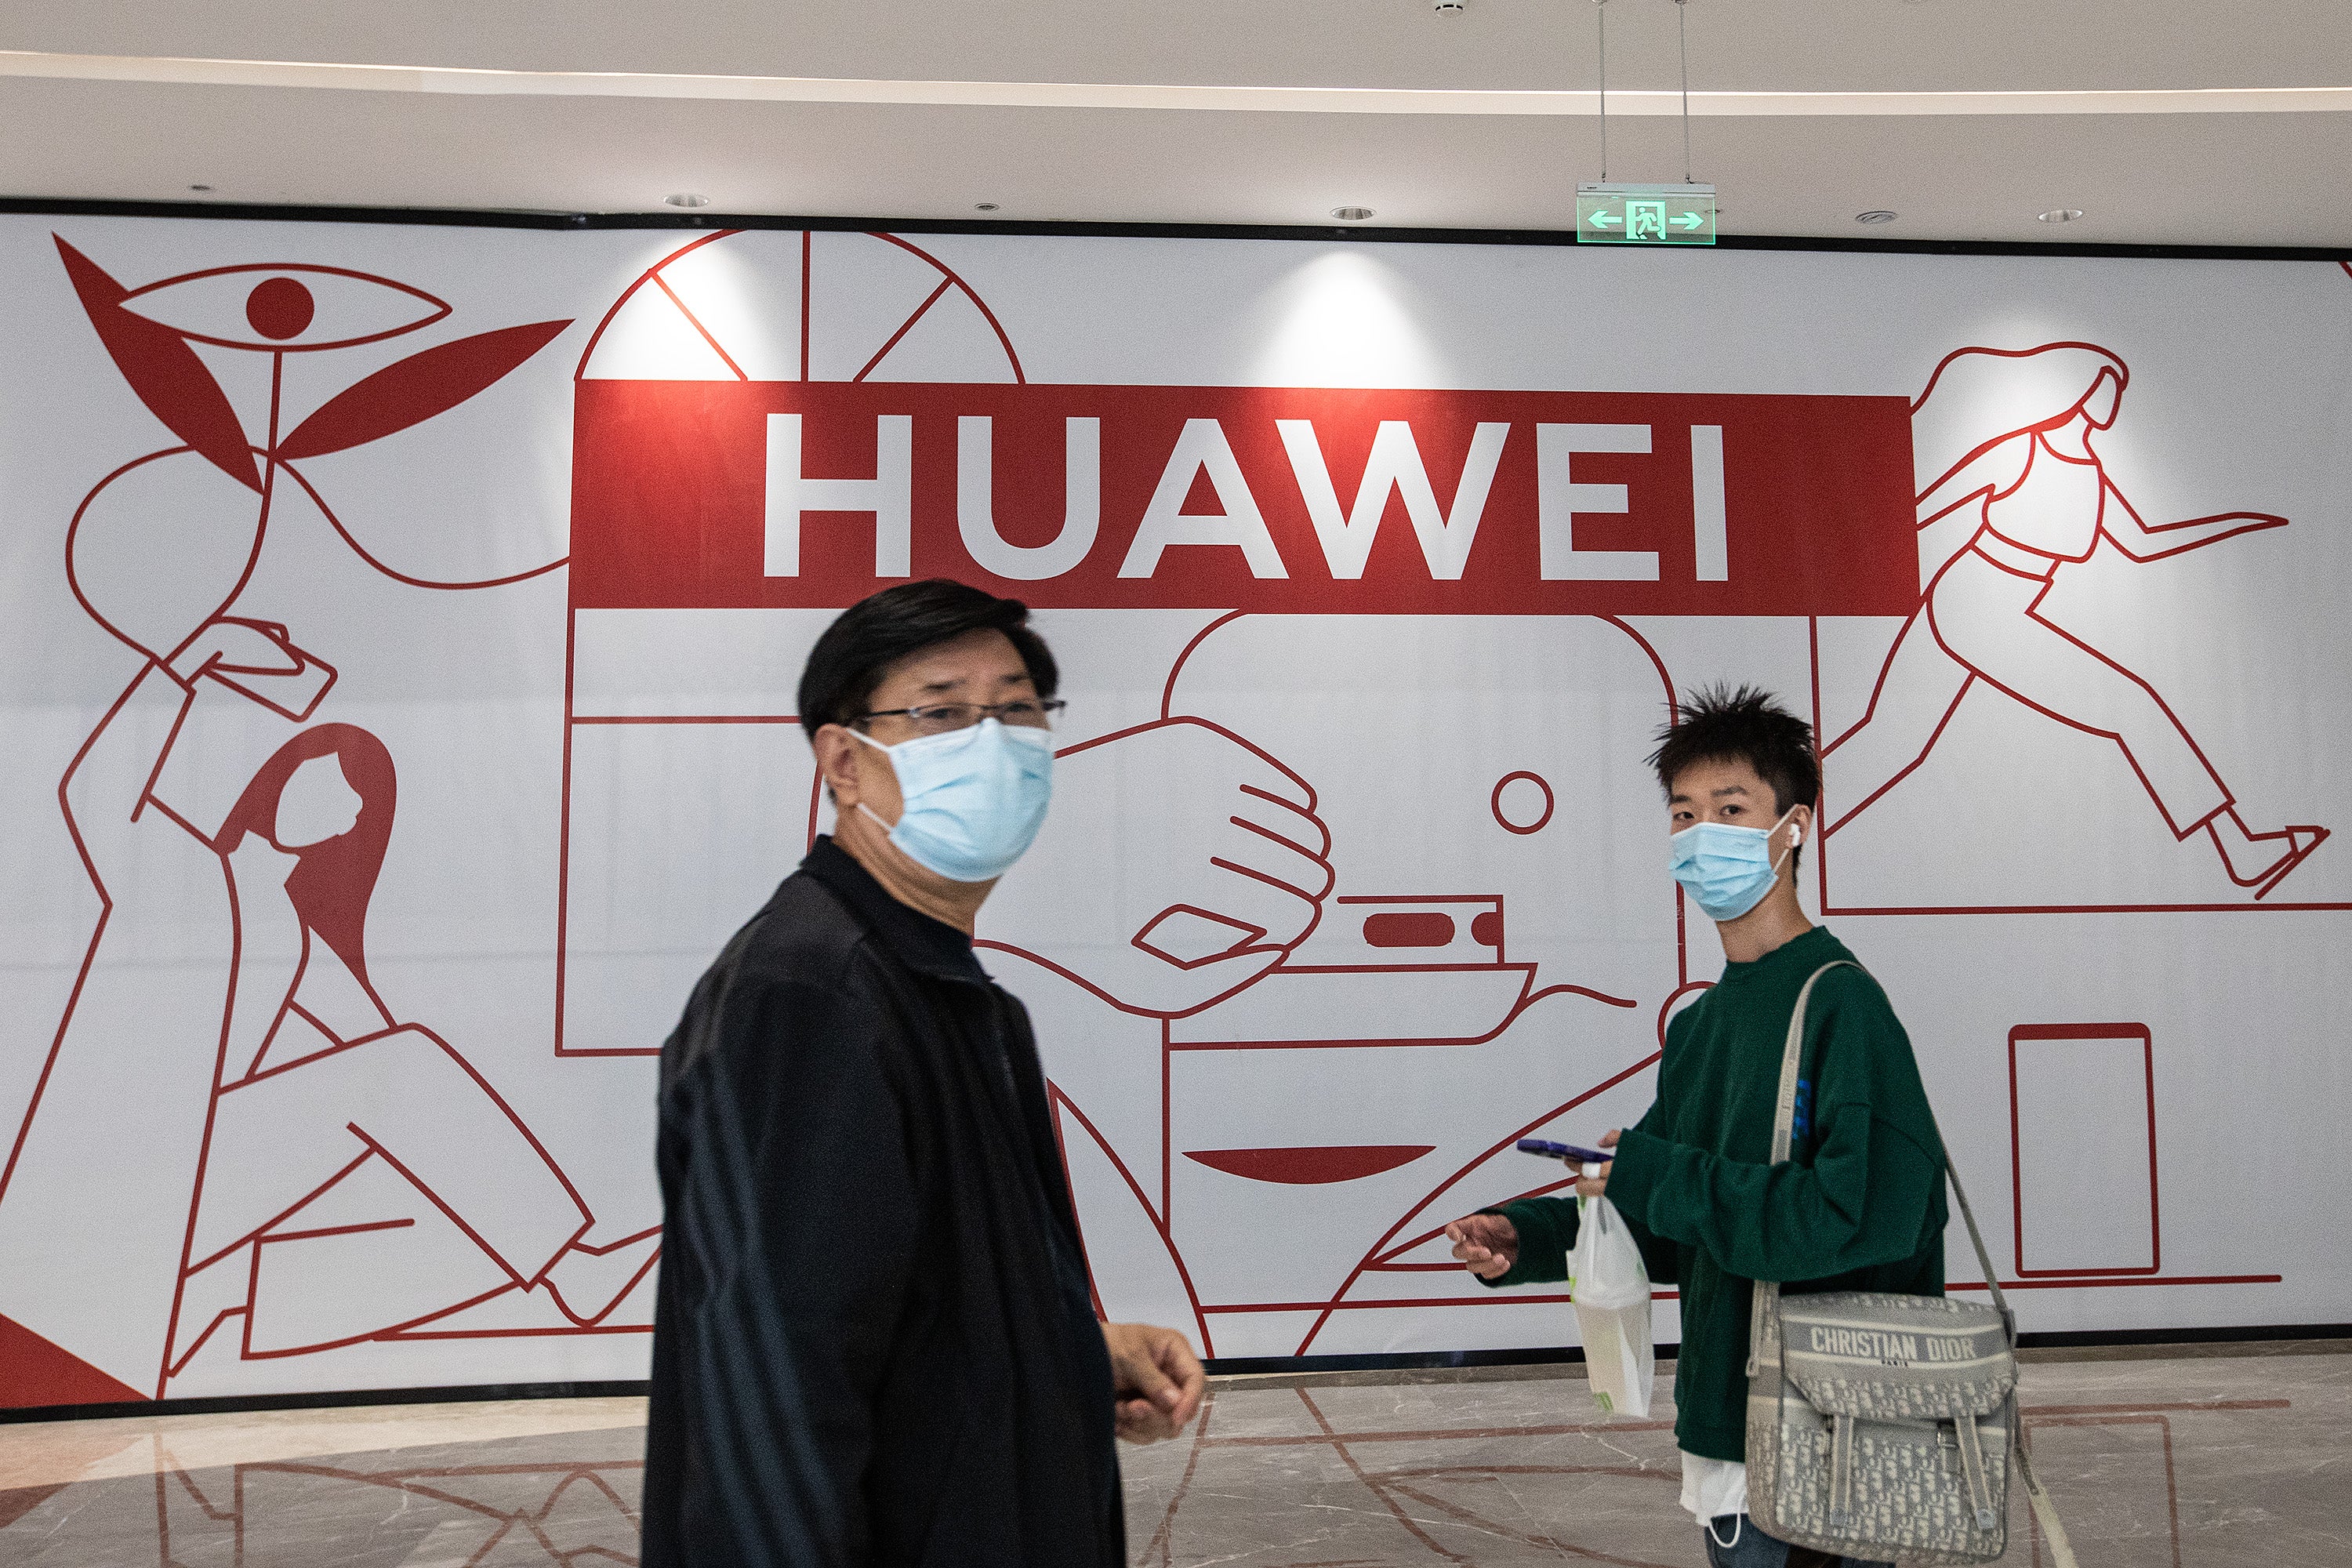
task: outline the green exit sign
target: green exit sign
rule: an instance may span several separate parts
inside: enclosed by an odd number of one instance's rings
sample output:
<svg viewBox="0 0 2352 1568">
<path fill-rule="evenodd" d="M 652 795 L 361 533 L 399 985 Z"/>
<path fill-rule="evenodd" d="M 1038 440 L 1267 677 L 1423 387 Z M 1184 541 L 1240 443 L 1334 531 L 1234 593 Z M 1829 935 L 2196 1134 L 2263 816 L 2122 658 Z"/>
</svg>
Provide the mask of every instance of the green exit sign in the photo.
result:
<svg viewBox="0 0 2352 1568">
<path fill-rule="evenodd" d="M 1713 245 L 1716 241 L 1716 189 L 1712 184 L 1585 184 L 1577 188 L 1577 238 L 1580 242 L 1649 245 Z"/>
</svg>

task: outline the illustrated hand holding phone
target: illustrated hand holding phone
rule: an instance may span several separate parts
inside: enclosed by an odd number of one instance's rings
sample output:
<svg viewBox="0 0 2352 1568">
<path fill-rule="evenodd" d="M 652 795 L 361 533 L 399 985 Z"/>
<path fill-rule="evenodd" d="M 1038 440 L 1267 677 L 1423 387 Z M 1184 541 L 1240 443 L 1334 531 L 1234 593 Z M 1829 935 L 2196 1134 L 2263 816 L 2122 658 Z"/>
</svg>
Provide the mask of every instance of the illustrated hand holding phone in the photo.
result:
<svg viewBox="0 0 2352 1568">
<path fill-rule="evenodd" d="M 1056 757 L 1056 808 L 1022 868 L 992 899 L 982 936 L 1050 963 L 1129 1012 L 1181 1016 L 1245 987 L 1280 963 L 1317 924 L 1334 881 L 1328 829 L 1316 814 L 1314 790 L 1284 765 L 1239 737 L 1198 721 L 1177 718 L 1072 749 Z"/>
</svg>

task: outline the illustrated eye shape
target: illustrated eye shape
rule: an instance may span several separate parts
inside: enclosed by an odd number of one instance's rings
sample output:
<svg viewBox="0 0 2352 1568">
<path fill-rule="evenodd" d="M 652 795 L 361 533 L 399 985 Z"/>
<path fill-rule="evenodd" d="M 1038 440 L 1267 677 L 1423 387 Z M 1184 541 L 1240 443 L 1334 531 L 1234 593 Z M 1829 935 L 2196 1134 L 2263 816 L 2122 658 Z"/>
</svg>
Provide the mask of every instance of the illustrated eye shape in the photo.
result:
<svg viewBox="0 0 2352 1568">
<path fill-rule="evenodd" d="M 183 275 L 134 289 L 123 301 L 123 307 L 194 341 L 222 346 L 260 350 L 310 351 L 376 342 L 428 326 L 451 313 L 449 304 L 408 285 L 345 268 L 294 264 L 223 268 Z"/>
</svg>

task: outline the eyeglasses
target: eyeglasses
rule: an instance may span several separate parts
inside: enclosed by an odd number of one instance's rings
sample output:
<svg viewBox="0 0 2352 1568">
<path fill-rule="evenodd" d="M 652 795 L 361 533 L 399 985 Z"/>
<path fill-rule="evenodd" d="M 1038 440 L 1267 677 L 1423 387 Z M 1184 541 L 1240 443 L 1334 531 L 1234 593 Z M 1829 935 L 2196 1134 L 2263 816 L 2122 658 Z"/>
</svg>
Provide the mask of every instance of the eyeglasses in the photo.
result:
<svg viewBox="0 0 2352 1568">
<path fill-rule="evenodd" d="M 996 704 L 950 703 L 872 711 L 854 716 L 849 722 L 859 723 L 884 717 L 904 717 L 919 734 L 929 735 L 947 733 L 969 728 L 992 716 L 1009 727 L 1049 729 L 1066 706 L 1065 700 L 1023 699 Z"/>
</svg>

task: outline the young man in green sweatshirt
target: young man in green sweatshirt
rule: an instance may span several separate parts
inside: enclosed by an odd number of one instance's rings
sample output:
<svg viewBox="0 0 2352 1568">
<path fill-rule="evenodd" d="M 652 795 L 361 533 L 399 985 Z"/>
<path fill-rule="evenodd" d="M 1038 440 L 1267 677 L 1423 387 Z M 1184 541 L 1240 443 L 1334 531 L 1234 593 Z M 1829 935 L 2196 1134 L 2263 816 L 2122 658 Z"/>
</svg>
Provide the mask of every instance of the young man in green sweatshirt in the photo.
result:
<svg viewBox="0 0 2352 1568">
<path fill-rule="evenodd" d="M 1721 980 L 1668 1023 L 1655 1101 L 1635 1126 L 1601 1138 L 1615 1159 L 1580 1171 L 1577 1194 L 1612 1199 L 1639 1240 L 1654 1282 L 1679 1287 L 1682 1328 L 1675 1385 L 1685 1506 L 1703 1525 L 1712 1568 L 1811 1568 L 1843 1562 L 1765 1536 L 1746 1516 L 1745 1422 L 1751 1281 L 1780 1280 L 1788 1292 L 1856 1290 L 1941 1294 L 1946 1215 L 1940 1147 L 1908 1038 L 1874 979 L 1851 967 L 1823 973 L 1809 1003 L 1790 1160 L 1769 1164 L 1786 1031 L 1800 989 L 1823 965 L 1853 954 L 1801 912 L 1795 884 L 1801 846 L 1814 835 L 1821 777 L 1811 729 L 1759 689 L 1700 691 L 1664 732 L 1652 761 L 1668 800 L 1671 871 L 1696 905 L 1717 922 L 1727 962 Z M 1573 1200 L 1545 1197 L 1517 1201 L 1450 1225 L 1454 1255 L 1490 1287 L 1562 1280 L 1580 1222 Z"/>
</svg>

